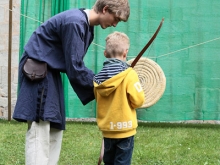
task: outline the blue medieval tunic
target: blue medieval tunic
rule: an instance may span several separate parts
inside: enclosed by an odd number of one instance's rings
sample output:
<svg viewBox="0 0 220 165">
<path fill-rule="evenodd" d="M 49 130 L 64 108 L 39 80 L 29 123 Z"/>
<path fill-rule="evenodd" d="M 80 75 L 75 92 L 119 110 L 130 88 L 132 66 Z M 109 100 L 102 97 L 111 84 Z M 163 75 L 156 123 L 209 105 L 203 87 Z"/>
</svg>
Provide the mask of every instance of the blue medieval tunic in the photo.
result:
<svg viewBox="0 0 220 165">
<path fill-rule="evenodd" d="M 95 28 L 89 25 L 87 15 L 82 10 L 76 9 L 71 9 L 58 14 L 52 17 L 35 30 L 24 48 L 24 52 L 19 64 L 19 92 L 13 116 L 15 120 L 23 122 L 30 121 L 34 121 L 38 122 L 39 120 L 50 121 L 51 127 L 63 130 L 65 129 L 65 118 L 64 95 L 60 72 L 66 73 L 72 87 L 79 98 L 84 105 L 88 103 L 94 99 L 93 86 L 93 79 L 94 73 L 84 65 L 83 59 L 94 37 L 93 33 Z M 22 68 L 27 57 L 48 63 L 48 69 L 46 78 L 38 82 L 33 82 L 26 78 L 22 72 Z"/>
</svg>

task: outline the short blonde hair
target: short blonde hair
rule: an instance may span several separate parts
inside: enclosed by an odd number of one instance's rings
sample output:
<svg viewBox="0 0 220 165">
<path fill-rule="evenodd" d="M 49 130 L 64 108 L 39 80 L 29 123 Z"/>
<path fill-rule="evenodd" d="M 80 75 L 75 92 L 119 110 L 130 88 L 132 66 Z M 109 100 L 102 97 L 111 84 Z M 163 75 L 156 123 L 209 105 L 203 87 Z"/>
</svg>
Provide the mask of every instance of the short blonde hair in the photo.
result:
<svg viewBox="0 0 220 165">
<path fill-rule="evenodd" d="M 128 36 L 124 33 L 115 31 L 115 32 L 112 33 L 107 36 L 106 41 L 106 48 L 105 53 L 106 51 L 106 57 L 109 58 L 114 58 L 118 56 L 121 56 L 125 50 L 128 50 L 130 46 L 130 42 Z"/>
<path fill-rule="evenodd" d="M 113 13 L 114 14 L 122 21 L 126 22 L 128 20 L 130 13 L 130 8 L 128 0 L 97 0 L 94 6 L 93 7 L 94 11 L 98 13 L 98 12 L 102 12 L 103 8 L 106 6 L 108 6 L 108 9 L 109 13 Z"/>
</svg>

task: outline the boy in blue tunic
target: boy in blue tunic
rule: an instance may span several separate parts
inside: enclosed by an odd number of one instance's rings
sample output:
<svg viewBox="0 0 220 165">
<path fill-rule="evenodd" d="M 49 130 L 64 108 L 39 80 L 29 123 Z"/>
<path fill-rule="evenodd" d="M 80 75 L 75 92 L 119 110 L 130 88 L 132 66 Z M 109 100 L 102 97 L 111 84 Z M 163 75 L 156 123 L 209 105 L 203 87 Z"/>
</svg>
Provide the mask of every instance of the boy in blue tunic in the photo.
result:
<svg viewBox="0 0 220 165">
<path fill-rule="evenodd" d="M 61 147 L 63 131 L 65 128 L 65 120 L 64 97 L 61 79 L 60 72 L 66 73 L 72 87 L 83 104 L 85 105 L 94 99 L 93 86 L 93 79 L 94 73 L 85 66 L 83 60 L 89 46 L 93 40 L 94 27 L 99 25 L 104 29 L 112 26 L 116 27 L 118 22 L 122 21 L 126 22 L 130 14 L 130 10 L 128 0 L 97 0 L 94 6 L 91 10 L 87 9 L 73 9 L 62 12 L 52 17 L 35 30 L 24 48 L 24 52 L 21 60 L 19 64 L 19 93 L 13 116 L 15 120 L 23 122 L 28 122 L 28 130 L 26 134 L 25 155 L 26 159 L 25 160 L 26 165 L 53 165 L 58 164 Z M 22 72 L 23 65 L 28 58 L 35 59 L 33 60 L 46 62 L 48 66 L 46 77 L 42 80 L 37 82 L 28 80 Z"/>
</svg>

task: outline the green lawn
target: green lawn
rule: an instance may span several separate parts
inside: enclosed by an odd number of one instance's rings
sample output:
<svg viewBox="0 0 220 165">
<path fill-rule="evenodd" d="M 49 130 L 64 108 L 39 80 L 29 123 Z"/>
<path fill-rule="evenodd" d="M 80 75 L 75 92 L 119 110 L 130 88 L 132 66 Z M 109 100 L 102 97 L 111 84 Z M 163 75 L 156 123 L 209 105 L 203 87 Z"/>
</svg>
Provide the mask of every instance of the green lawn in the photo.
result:
<svg viewBox="0 0 220 165">
<path fill-rule="evenodd" d="M 177 123 L 173 124 L 169 123 L 140 123 L 135 138 L 135 146 L 133 154 L 132 165 L 220 165 L 220 125 L 208 124 L 191 124 Z M 96 123 L 74 122 L 67 122 L 67 129 L 64 133 L 62 148 L 59 165 L 96 165 L 99 155 L 102 137 L 100 132 L 97 127 Z M 21 123 L 14 121 L 9 122 L 5 120 L 0 120 L 0 165 L 24 165 L 24 145 L 25 135 L 27 127 L 25 123 Z"/>
</svg>

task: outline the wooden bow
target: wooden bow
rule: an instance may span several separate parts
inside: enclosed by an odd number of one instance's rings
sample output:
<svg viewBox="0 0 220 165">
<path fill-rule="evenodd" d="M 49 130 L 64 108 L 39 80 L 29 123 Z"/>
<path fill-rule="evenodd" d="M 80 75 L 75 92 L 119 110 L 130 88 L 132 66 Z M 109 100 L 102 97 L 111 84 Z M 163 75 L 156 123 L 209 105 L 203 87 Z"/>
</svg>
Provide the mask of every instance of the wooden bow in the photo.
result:
<svg viewBox="0 0 220 165">
<path fill-rule="evenodd" d="M 143 54 L 151 44 L 153 42 L 157 35 L 160 30 L 161 27 L 164 21 L 164 18 L 162 18 L 162 19 L 159 26 L 156 31 L 152 37 L 141 51 L 134 60 L 131 65 L 131 67 L 134 67 Z M 103 138 L 100 152 L 100 156 L 98 160 L 98 165 L 102 165 L 101 164 L 103 158 L 104 152 L 104 140 Z"/>
<path fill-rule="evenodd" d="M 101 165 L 103 159 L 104 153 L 104 137 L 102 140 L 101 150 L 100 151 L 100 155 L 98 161 L 98 165 Z"/>
<path fill-rule="evenodd" d="M 131 65 L 131 67 L 134 67 L 143 54 L 151 44 L 153 42 L 157 35 L 160 30 L 160 28 L 161 28 L 164 21 L 164 18 L 162 18 L 162 19 L 159 26 L 156 31 L 152 37 L 141 51 L 134 60 Z"/>
</svg>

